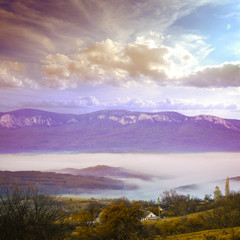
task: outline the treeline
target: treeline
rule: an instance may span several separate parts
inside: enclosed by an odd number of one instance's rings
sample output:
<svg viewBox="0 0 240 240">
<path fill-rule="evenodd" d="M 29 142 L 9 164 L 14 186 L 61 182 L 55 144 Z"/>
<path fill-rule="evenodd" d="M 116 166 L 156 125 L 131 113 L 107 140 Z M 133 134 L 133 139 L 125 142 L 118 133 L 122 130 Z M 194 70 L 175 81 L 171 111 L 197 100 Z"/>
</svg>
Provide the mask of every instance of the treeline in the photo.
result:
<svg viewBox="0 0 240 240">
<path fill-rule="evenodd" d="M 173 190 L 163 192 L 158 201 L 130 201 L 126 198 L 112 200 L 111 203 L 102 201 L 91 201 L 83 206 L 79 206 L 71 199 L 67 200 L 63 200 L 52 193 L 47 192 L 36 185 L 5 185 L 1 186 L 0 205 L 0 240 L 48 240 L 113 240 L 131 240 L 146 239 L 165 238 L 166 236 L 212 229 L 232 228 L 240 226 L 240 192 L 229 192 L 229 182 L 227 179 L 224 196 L 217 186 L 213 197 L 206 195 L 204 199 L 179 194 Z M 162 218 L 150 221 L 140 221 L 146 211 L 151 211 Z"/>
<path fill-rule="evenodd" d="M 175 214 L 175 217 L 170 218 L 166 218 L 157 222 L 153 222 L 149 221 L 147 225 L 154 225 L 157 229 L 157 235 L 163 237 L 180 234 L 195 232 L 213 229 L 218 229 L 240 227 L 240 193 L 232 192 L 227 198 L 223 197 L 219 199 L 198 200 L 199 201 L 199 206 L 196 206 L 196 212 L 192 211 L 191 207 L 193 202 L 185 196 L 185 201 L 183 201 L 183 197 L 181 196 L 177 199 L 182 199 L 173 204 L 173 209 L 169 208 L 168 210 L 163 211 L 164 216 Z M 186 211 L 186 207 L 193 214 L 182 214 Z M 234 239 L 240 239 L 240 235 L 239 238 Z"/>
</svg>

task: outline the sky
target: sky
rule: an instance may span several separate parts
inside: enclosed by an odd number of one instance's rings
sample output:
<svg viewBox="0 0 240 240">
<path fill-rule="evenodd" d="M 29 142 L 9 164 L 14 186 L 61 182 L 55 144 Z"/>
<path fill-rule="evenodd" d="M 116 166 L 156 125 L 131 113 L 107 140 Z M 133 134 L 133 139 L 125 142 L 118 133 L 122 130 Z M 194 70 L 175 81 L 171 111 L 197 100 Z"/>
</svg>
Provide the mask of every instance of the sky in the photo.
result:
<svg viewBox="0 0 240 240">
<path fill-rule="evenodd" d="M 105 109 L 123 109 L 133 111 L 155 112 L 166 111 L 175 111 L 188 115 L 208 114 L 226 118 L 240 118 L 240 2 L 236 0 L 125 0 L 20 0 L 0 0 L 0 112 L 4 112 L 22 108 L 33 108 L 56 112 L 80 114 Z"/>
</svg>

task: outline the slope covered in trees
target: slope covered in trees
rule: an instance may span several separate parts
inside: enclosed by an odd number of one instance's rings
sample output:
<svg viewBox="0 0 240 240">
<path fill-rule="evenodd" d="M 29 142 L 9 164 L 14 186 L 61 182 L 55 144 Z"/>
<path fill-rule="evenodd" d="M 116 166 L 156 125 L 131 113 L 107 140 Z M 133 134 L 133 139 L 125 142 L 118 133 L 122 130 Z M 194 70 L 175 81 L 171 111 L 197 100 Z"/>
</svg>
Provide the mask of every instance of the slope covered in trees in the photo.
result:
<svg viewBox="0 0 240 240">
<path fill-rule="evenodd" d="M 198 239 L 239 239 L 240 215 L 240 192 L 228 192 L 228 181 L 226 181 L 226 188 L 225 195 L 221 194 L 220 188 L 217 188 L 218 193 L 213 198 L 207 194 L 204 199 L 200 199 L 189 196 L 181 195 L 174 191 L 167 191 L 162 193 L 158 202 L 154 201 L 131 201 L 125 198 L 104 200 L 86 200 L 62 199 L 41 189 L 35 185 L 20 186 L 15 184 L 11 185 L 5 185 L 1 187 L 0 206 L 0 230 L 1 232 L 0 239 L 34 239 L 61 239 L 70 240 L 74 239 L 89 240 L 113 240 L 164 239 L 174 239 L 174 236 L 180 239 L 189 239 L 194 236 Z M 159 207 L 161 207 L 160 218 L 156 220 L 141 221 L 145 211 L 150 211 L 158 215 L 159 211 Z"/>
</svg>

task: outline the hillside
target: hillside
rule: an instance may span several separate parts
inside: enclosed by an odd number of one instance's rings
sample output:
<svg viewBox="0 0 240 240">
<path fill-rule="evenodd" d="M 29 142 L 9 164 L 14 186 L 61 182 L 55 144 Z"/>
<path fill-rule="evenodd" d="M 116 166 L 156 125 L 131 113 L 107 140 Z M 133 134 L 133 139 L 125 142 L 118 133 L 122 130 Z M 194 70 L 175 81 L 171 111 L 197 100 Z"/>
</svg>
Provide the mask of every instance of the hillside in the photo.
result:
<svg viewBox="0 0 240 240">
<path fill-rule="evenodd" d="M 98 165 L 96 166 L 80 169 L 69 168 L 58 170 L 55 172 L 62 173 L 66 173 L 74 175 L 91 176 L 105 177 L 118 178 L 126 179 L 127 178 L 135 178 L 145 180 L 152 180 L 153 176 L 133 171 L 120 167 L 112 167 L 104 165 Z"/>
<path fill-rule="evenodd" d="M 79 175 L 77 176 L 69 174 L 63 174 L 52 172 L 27 171 L 17 171 L 13 172 L 9 171 L 0 171 L 0 185 L 12 183 L 19 183 L 20 185 L 29 184 L 33 184 L 38 183 L 44 188 L 49 190 L 56 191 L 62 194 L 70 193 L 75 194 L 89 192 L 92 190 L 96 191 L 99 190 L 132 190 L 136 188 L 136 186 L 126 184 L 122 181 L 110 178 L 105 177 L 93 176 L 83 176 Z"/>
<path fill-rule="evenodd" d="M 226 240 L 239 239 L 240 231 L 240 227 L 234 227 L 236 228 L 231 228 L 219 229 L 209 230 L 197 232 L 194 232 L 185 234 L 181 234 L 165 237 L 155 237 L 154 240 L 177 240 L 175 239 L 182 240 L 187 240 L 191 239 L 198 240 L 219 239 Z M 235 235 L 235 239 L 234 237 Z"/>
<path fill-rule="evenodd" d="M 240 120 L 229 120 L 207 115 L 202 115 L 191 117 L 185 116 L 176 112 L 166 112 L 150 113 L 134 112 L 119 110 L 105 110 L 92 113 L 78 115 L 70 114 L 62 114 L 30 109 L 23 109 L 10 112 L 0 113 L 0 152 L 5 153 L 28 152 L 52 152 L 57 151 L 94 152 L 198 152 L 221 151 L 240 151 Z"/>
</svg>

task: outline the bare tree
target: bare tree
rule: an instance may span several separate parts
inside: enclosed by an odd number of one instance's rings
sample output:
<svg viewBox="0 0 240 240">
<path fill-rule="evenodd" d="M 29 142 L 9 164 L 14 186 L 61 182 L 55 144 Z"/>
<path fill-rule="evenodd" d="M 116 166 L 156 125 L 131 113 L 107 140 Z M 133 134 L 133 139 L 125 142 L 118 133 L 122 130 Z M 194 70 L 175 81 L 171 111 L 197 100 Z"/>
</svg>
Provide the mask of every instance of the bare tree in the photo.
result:
<svg viewBox="0 0 240 240">
<path fill-rule="evenodd" d="M 11 184 L 9 185 L 4 185 L 0 186 L 0 239 L 17 240 L 25 240 L 64 239 L 66 230 L 66 226 L 64 223 L 63 212 L 59 206 L 59 202 L 56 196 L 40 188 L 39 185 L 25 185 Z"/>
</svg>

